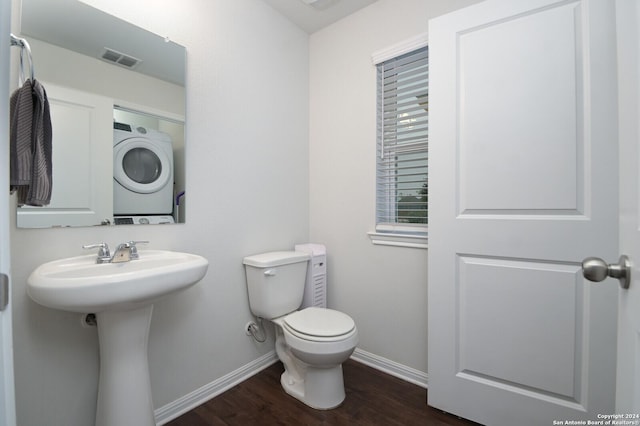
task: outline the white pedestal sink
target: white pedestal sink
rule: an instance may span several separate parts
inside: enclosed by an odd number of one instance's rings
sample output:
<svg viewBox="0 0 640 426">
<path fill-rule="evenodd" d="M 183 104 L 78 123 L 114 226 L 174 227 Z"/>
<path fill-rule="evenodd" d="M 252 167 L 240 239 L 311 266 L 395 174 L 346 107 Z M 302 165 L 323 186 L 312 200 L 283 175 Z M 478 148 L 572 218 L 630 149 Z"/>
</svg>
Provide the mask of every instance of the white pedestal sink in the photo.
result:
<svg viewBox="0 0 640 426">
<path fill-rule="evenodd" d="M 100 350 L 100 371 L 96 422 L 96 426 L 120 426 L 128 424 L 139 426 L 156 425 L 150 388 L 147 351 L 149 329 L 154 301 L 192 286 L 204 277 L 208 267 L 208 261 L 200 256 L 179 252 L 156 250 L 140 250 L 138 259 L 127 262 L 97 264 L 95 255 L 80 256 L 46 263 L 37 268 L 28 279 L 27 292 L 34 301 L 50 308 L 83 313 L 95 313 L 97 318 Z"/>
</svg>

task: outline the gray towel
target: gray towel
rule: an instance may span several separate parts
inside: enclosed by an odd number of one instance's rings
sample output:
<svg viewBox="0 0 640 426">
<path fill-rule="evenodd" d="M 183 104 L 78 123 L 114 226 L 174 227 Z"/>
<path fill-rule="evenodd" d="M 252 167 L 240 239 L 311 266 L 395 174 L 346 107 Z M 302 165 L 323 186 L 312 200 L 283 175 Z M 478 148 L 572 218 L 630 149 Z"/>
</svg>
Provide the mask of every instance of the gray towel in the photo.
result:
<svg viewBox="0 0 640 426">
<path fill-rule="evenodd" d="M 36 79 L 32 82 L 28 79 L 23 85 L 12 94 L 10 101 L 10 181 L 11 189 L 17 191 L 19 205 L 25 205 L 42 206 L 50 203 L 52 187 L 52 134 L 49 104 L 44 87 Z"/>
</svg>

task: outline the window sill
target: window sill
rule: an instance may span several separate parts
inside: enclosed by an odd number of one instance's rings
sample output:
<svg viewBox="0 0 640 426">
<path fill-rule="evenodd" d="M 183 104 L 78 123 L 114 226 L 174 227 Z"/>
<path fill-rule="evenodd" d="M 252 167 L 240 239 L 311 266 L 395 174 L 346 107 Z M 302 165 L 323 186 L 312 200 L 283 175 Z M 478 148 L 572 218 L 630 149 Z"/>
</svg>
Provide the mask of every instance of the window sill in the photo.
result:
<svg viewBox="0 0 640 426">
<path fill-rule="evenodd" d="M 400 247 L 410 248 L 427 249 L 428 247 L 428 236 L 426 235 L 419 236 L 415 235 L 399 234 L 389 233 L 369 232 L 367 233 L 373 245 L 380 245 Z"/>
</svg>

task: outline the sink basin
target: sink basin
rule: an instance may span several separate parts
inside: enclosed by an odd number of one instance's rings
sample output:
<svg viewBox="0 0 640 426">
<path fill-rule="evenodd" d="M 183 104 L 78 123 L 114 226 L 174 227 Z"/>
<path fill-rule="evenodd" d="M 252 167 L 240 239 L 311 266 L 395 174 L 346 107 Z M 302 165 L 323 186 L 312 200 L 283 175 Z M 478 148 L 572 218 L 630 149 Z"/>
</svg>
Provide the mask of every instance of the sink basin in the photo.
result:
<svg viewBox="0 0 640 426">
<path fill-rule="evenodd" d="M 47 307 L 74 312 L 93 313 L 116 309 L 127 309 L 148 304 L 161 297 L 190 287 L 204 277 L 208 267 L 208 261 L 201 256 L 185 253 L 161 250 L 139 250 L 140 258 L 129 262 L 96 264 L 96 255 L 86 255 L 53 261 L 40 265 L 28 278 L 27 292 L 34 301 Z"/>
<path fill-rule="evenodd" d="M 96 314 L 100 352 L 100 368 L 96 412 L 96 426 L 119 426 L 127 424 L 139 426 L 156 426 L 153 406 L 147 357 L 149 332 L 154 300 L 190 287 L 203 278 L 208 268 L 208 261 L 201 256 L 178 252 L 158 250 L 139 250 L 139 258 L 128 262 L 96 264 L 96 255 L 79 256 L 45 263 L 32 272 L 28 279 L 27 292 L 34 301 L 50 308 L 68 311 Z"/>
</svg>

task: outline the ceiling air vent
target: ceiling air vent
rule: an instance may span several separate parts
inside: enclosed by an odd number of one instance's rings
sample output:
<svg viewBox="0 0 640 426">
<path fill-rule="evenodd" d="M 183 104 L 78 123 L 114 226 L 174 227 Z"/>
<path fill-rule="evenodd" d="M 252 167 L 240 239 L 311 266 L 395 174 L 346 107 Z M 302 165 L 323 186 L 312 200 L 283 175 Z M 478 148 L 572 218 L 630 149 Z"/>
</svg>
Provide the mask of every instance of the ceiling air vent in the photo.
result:
<svg viewBox="0 0 640 426">
<path fill-rule="evenodd" d="M 101 57 L 102 60 L 130 69 L 134 69 L 142 62 L 140 59 L 130 56 L 109 48 L 105 47 Z"/>
</svg>

